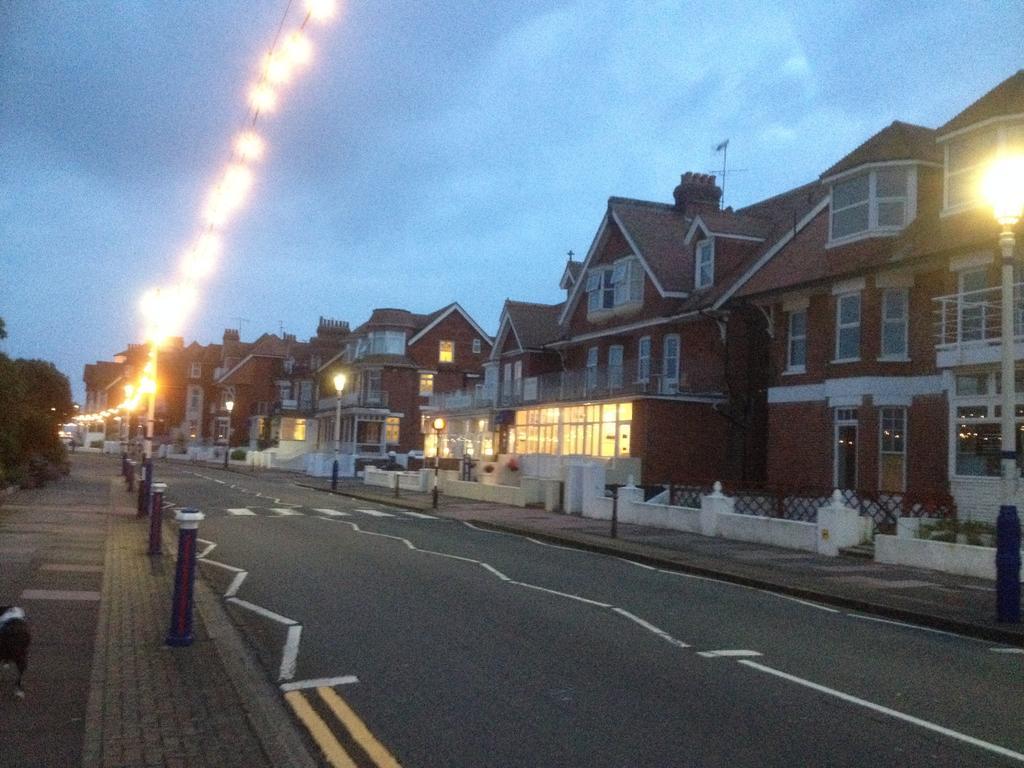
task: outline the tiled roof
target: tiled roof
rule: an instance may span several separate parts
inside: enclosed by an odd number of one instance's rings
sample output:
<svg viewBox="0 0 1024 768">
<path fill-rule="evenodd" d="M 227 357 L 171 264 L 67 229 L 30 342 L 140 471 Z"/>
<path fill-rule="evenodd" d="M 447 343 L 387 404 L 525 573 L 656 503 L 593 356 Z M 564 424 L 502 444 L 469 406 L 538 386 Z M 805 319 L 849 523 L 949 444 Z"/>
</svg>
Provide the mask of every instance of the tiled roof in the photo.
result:
<svg viewBox="0 0 1024 768">
<path fill-rule="evenodd" d="M 558 339 L 560 335 L 559 316 L 564 306 L 564 302 L 551 305 L 506 300 L 505 308 L 523 349 L 537 349 L 550 342 Z"/>
<path fill-rule="evenodd" d="M 740 215 L 730 210 L 723 211 L 703 212 L 697 215 L 712 234 L 725 235 L 740 235 L 750 237 L 764 238 L 769 234 L 772 228 L 772 222 L 766 219 Z"/>
<path fill-rule="evenodd" d="M 1020 114 L 1024 113 L 1024 68 L 992 89 L 937 130 L 937 135 L 942 136 L 995 117 Z"/>
<path fill-rule="evenodd" d="M 681 253 L 686 232 L 692 220 L 686 218 L 681 211 L 672 205 L 613 197 L 609 201 L 609 213 L 621 223 L 624 233 L 635 245 L 665 291 L 672 292 L 682 292 L 690 288 L 690 275 L 681 264 Z"/>
<path fill-rule="evenodd" d="M 568 271 L 574 282 L 578 281 L 579 277 L 583 270 L 583 263 L 572 260 L 568 262 L 566 268 Z"/>
<path fill-rule="evenodd" d="M 941 163 L 943 159 L 941 151 L 934 141 L 936 133 L 933 129 L 898 121 L 894 122 L 871 137 L 822 174 L 822 178 L 827 178 L 870 163 L 903 160 L 916 160 Z"/>
</svg>

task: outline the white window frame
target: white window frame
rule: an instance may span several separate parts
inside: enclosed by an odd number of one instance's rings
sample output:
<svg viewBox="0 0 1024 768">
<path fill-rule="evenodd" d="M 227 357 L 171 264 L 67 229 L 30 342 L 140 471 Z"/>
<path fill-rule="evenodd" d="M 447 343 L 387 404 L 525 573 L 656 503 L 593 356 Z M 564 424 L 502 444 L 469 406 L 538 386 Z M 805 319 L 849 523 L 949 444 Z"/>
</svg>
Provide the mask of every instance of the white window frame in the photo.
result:
<svg viewBox="0 0 1024 768">
<path fill-rule="evenodd" d="M 694 284 L 697 289 L 709 287 L 714 283 L 714 268 L 715 254 L 714 239 L 710 237 L 697 242 L 695 249 L 695 269 Z"/>
<path fill-rule="evenodd" d="M 517 359 L 513 365 L 513 389 L 517 396 L 521 396 L 523 391 L 523 362 L 521 359 Z"/>
<path fill-rule="evenodd" d="M 907 468 L 907 451 L 908 433 L 907 428 L 908 408 L 901 406 L 884 406 L 879 408 L 879 459 L 878 474 L 879 490 L 886 491 L 905 492 L 906 488 Z M 883 460 L 885 455 L 899 455 L 902 459 L 902 473 L 900 488 L 882 488 L 883 468 Z M 885 450 L 885 432 L 887 426 L 893 427 L 893 421 L 891 417 L 892 413 L 899 413 L 899 424 L 893 428 L 899 428 L 902 433 L 900 441 L 901 445 L 901 451 Z"/>
<path fill-rule="evenodd" d="M 808 307 L 803 308 L 788 312 L 787 346 L 787 373 L 806 373 L 808 324 Z M 794 344 L 797 341 L 802 341 L 803 345 L 803 362 L 798 364 L 794 363 L 794 354 L 793 356 Z M 803 315 L 804 319 L 804 326 L 802 335 L 794 334 L 793 323 L 794 317 L 798 315 Z"/>
<path fill-rule="evenodd" d="M 455 360 L 455 344 L 454 340 L 448 339 L 443 339 L 438 341 L 438 363 L 454 364 Z M 445 345 L 449 345 L 450 359 L 445 360 Z"/>
<path fill-rule="evenodd" d="M 858 460 L 859 440 L 859 415 L 858 408 L 852 407 L 838 407 L 833 410 L 833 488 L 840 488 L 839 479 L 839 460 L 838 441 L 840 428 L 854 426 L 854 481 L 852 487 L 842 490 L 856 490 L 859 484 L 859 464 Z"/>
<path fill-rule="evenodd" d="M 434 380 L 435 372 L 427 371 L 421 371 L 419 374 L 419 396 L 429 396 L 433 394 Z M 425 388 L 424 383 L 425 380 L 429 380 L 429 387 Z"/>
<path fill-rule="evenodd" d="M 881 291 L 881 315 L 880 360 L 905 361 L 909 360 L 909 315 L 910 303 L 909 288 L 886 288 Z M 895 351 L 887 351 L 885 347 L 886 343 L 886 327 L 895 327 L 901 330 L 902 349 Z M 900 296 L 902 300 L 902 317 L 888 317 L 888 298 L 891 296 Z"/>
<path fill-rule="evenodd" d="M 829 209 L 829 228 L 828 245 L 841 244 L 870 236 L 889 235 L 902 231 L 916 216 L 916 169 L 912 164 L 887 164 L 850 174 L 831 182 Z M 836 236 L 835 232 L 835 214 L 867 204 L 867 228 Z M 867 200 L 859 200 L 837 209 L 834 205 L 834 192 L 836 186 L 851 182 L 866 176 L 868 183 Z M 904 174 L 905 192 L 902 196 L 878 197 L 878 174 L 899 171 Z M 878 204 L 896 202 L 901 201 L 904 207 L 903 222 L 898 224 L 879 225 Z"/>
<path fill-rule="evenodd" d="M 646 384 L 650 381 L 651 367 L 651 336 L 645 336 L 638 339 L 637 356 L 637 382 Z"/>
<path fill-rule="evenodd" d="M 662 376 L 661 389 L 662 394 L 676 394 L 679 390 L 682 352 L 680 334 L 668 334 L 663 339 Z M 674 344 L 674 370 L 671 370 L 669 347 Z"/>
<path fill-rule="evenodd" d="M 599 357 L 599 347 L 593 346 L 588 348 L 587 353 L 585 376 L 585 387 L 586 391 L 591 391 L 597 388 L 597 376 Z"/>
<path fill-rule="evenodd" d="M 200 362 L 192 362 L 190 369 L 190 379 L 197 379 L 201 378 L 201 372 L 202 366 Z"/>
<path fill-rule="evenodd" d="M 611 345 L 608 349 L 608 359 L 607 366 L 608 386 L 609 390 L 615 390 L 622 389 L 623 385 L 624 347 L 621 345 Z"/>
<path fill-rule="evenodd" d="M 474 338 L 472 342 L 472 354 L 480 354 L 482 347 L 482 343 L 480 338 Z"/>
<path fill-rule="evenodd" d="M 855 362 L 861 359 L 860 351 L 862 340 L 861 336 L 862 316 L 862 303 L 860 291 L 837 295 L 836 300 L 835 325 L 836 325 L 834 355 L 833 362 Z M 840 345 L 841 331 L 857 328 L 857 355 L 844 357 L 840 355 L 841 351 Z M 857 321 L 844 324 L 841 319 L 842 315 L 842 308 L 845 300 L 856 299 L 857 303 Z"/>
</svg>

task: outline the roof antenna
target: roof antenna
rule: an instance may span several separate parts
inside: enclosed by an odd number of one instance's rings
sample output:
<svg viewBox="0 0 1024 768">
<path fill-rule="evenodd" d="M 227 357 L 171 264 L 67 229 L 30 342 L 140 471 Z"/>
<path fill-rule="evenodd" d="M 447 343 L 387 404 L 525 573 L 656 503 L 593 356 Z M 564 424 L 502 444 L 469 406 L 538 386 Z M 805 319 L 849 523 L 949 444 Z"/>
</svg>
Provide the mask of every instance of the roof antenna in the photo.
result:
<svg viewBox="0 0 1024 768">
<path fill-rule="evenodd" d="M 722 152 L 723 156 L 722 167 L 721 184 L 722 196 L 721 207 L 725 209 L 725 187 L 727 167 L 727 150 L 729 142 L 728 138 L 718 144 L 714 149 L 715 152 Z"/>
<path fill-rule="evenodd" d="M 245 318 L 240 316 L 232 316 L 228 319 L 234 321 L 234 326 L 239 332 L 241 339 L 241 332 L 242 324 L 250 322 L 249 318 Z"/>
</svg>

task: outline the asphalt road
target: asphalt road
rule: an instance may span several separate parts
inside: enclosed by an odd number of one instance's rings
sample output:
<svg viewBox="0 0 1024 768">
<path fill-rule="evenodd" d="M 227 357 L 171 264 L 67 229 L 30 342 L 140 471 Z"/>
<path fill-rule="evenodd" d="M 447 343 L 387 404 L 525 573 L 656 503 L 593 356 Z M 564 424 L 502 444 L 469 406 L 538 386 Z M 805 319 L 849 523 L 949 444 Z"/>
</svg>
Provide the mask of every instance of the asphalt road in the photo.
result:
<svg viewBox="0 0 1024 768">
<path fill-rule="evenodd" d="M 157 479 L 169 483 L 168 502 L 202 509 L 203 573 L 229 601 L 230 612 L 254 643 L 271 679 L 298 688 L 296 713 L 316 737 L 318 719 L 360 765 L 386 765 L 389 754 L 403 766 L 865 766 L 991 766 L 1024 764 L 1024 656 L 985 642 L 887 622 L 752 589 L 658 569 L 299 487 L 280 476 L 256 476 L 160 463 Z M 321 689 L 334 690 L 359 721 L 331 716 L 333 698 Z M 353 737 L 361 721 L 378 743 Z"/>
</svg>

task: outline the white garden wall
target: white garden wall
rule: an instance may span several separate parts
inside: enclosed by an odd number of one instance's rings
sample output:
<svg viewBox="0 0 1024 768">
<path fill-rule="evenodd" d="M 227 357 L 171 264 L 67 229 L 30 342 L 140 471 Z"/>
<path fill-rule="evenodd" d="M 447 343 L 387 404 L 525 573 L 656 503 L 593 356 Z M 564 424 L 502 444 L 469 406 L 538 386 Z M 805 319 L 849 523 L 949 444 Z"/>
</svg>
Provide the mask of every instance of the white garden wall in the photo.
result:
<svg viewBox="0 0 1024 768">
<path fill-rule="evenodd" d="M 905 565 L 995 581 L 996 577 L 995 548 L 888 535 L 875 535 L 875 560 L 880 563 Z"/>
</svg>

